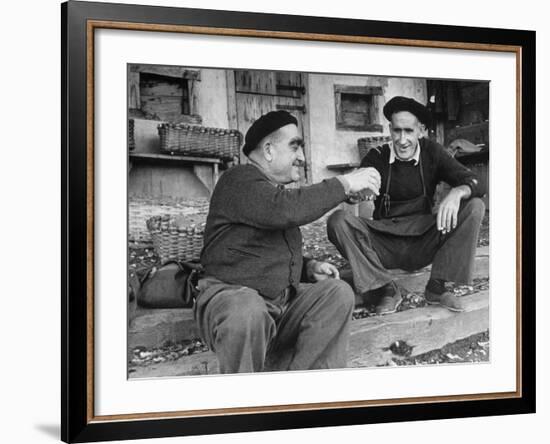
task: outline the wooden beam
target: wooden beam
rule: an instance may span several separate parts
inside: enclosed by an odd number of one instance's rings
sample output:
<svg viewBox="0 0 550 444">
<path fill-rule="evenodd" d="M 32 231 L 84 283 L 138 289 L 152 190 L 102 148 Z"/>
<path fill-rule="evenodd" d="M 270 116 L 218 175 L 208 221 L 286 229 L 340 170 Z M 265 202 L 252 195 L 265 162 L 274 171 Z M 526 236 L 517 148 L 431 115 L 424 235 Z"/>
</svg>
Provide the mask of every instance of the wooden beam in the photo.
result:
<svg viewBox="0 0 550 444">
<path fill-rule="evenodd" d="M 379 86 L 363 86 L 343 85 L 335 84 L 334 89 L 335 93 L 345 94 L 368 95 L 383 95 L 383 88 Z"/>
<path fill-rule="evenodd" d="M 361 165 L 357 162 L 352 162 L 354 163 L 333 164 L 327 165 L 326 168 L 330 170 L 334 170 L 336 171 L 343 170 L 347 170 L 357 168 Z"/>
<path fill-rule="evenodd" d="M 181 79 L 182 78 L 191 80 L 200 81 L 200 70 L 193 69 L 189 69 L 184 67 L 174 66 L 151 65 L 143 64 L 131 64 L 129 68 L 130 72 L 140 73 L 144 73 L 160 75 L 164 76 L 177 78 Z"/>
<path fill-rule="evenodd" d="M 216 158 L 200 157 L 186 156 L 165 154 L 147 153 L 130 153 L 129 157 L 134 160 L 141 159 L 157 160 L 170 161 L 189 163 L 220 164 L 224 162 L 220 159 Z"/>
<path fill-rule="evenodd" d="M 228 128 L 234 129 L 238 129 L 237 112 L 237 107 L 235 87 L 235 74 L 233 70 L 228 70 L 225 71 L 226 82 L 227 102 Z"/>
<path fill-rule="evenodd" d="M 128 71 L 128 108 L 133 109 L 141 109 L 140 86 L 140 76 L 138 72 Z"/>
<path fill-rule="evenodd" d="M 303 137 L 306 142 L 304 150 L 305 160 L 306 164 L 305 169 L 305 178 L 307 184 L 312 184 L 314 181 L 312 166 L 311 127 L 311 113 L 303 116 Z M 311 95 L 309 91 L 309 74 L 303 73 L 300 77 L 305 93 L 301 95 L 303 104 L 304 104 L 306 110 L 311 109 L 309 100 L 310 100 Z"/>
</svg>

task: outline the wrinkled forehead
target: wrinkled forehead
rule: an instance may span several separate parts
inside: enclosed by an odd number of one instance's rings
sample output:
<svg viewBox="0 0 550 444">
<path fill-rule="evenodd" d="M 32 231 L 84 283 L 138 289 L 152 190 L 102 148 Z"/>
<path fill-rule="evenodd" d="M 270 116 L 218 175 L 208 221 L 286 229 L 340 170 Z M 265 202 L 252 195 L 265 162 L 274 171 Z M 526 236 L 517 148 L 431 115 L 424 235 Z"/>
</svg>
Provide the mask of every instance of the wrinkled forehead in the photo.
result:
<svg viewBox="0 0 550 444">
<path fill-rule="evenodd" d="M 392 114 L 391 122 L 392 128 L 396 129 L 397 128 L 419 128 L 420 123 L 416 115 L 408 111 L 400 111 Z"/>
</svg>

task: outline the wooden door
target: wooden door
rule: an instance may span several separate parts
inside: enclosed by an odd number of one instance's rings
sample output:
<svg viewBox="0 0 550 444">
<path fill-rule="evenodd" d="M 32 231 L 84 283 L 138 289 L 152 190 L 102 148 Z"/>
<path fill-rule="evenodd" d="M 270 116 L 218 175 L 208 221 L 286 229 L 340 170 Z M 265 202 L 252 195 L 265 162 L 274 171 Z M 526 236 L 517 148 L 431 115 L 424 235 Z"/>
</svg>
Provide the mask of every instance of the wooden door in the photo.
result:
<svg viewBox="0 0 550 444">
<path fill-rule="evenodd" d="M 291 113 L 298 120 L 298 128 L 306 144 L 304 151 L 306 161 L 304 169 L 301 173 L 301 180 L 296 186 L 306 184 L 309 178 L 310 160 L 308 145 L 308 133 L 305 103 L 305 74 L 292 72 L 254 71 L 248 70 L 236 70 L 234 74 L 235 82 L 235 91 L 237 126 L 240 132 L 245 135 L 252 123 L 262 115 L 270 111 L 283 109 Z M 246 156 L 241 154 L 241 163 L 246 163 Z"/>
</svg>

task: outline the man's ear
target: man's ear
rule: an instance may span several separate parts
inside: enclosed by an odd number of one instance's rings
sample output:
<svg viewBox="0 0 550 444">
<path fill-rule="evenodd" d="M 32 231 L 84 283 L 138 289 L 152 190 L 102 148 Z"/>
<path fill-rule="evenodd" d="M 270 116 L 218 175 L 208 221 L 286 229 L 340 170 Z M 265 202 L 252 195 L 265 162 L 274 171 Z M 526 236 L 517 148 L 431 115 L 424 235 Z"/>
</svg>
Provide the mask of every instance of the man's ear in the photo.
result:
<svg viewBox="0 0 550 444">
<path fill-rule="evenodd" d="M 427 129 L 425 124 L 421 123 L 419 124 L 420 132 L 420 138 L 423 138 L 428 136 L 428 134 Z"/>
<path fill-rule="evenodd" d="M 262 152 L 265 160 L 269 162 L 271 162 L 273 158 L 273 146 L 269 141 L 265 141 L 262 145 Z"/>
</svg>

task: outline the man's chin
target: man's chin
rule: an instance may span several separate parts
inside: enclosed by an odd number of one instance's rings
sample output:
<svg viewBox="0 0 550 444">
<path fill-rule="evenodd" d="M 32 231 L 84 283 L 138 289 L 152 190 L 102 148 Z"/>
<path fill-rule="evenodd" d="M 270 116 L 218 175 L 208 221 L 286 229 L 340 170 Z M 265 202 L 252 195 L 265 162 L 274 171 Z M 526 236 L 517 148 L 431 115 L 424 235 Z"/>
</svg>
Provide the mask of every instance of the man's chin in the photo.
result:
<svg viewBox="0 0 550 444">
<path fill-rule="evenodd" d="M 294 170 L 291 176 L 292 180 L 292 182 L 298 182 L 300 179 L 300 173 L 301 167 L 294 167 Z"/>
<path fill-rule="evenodd" d="M 299 182 L 300 178 L 299 176 L 293 176 L 289 182 L 287 183 L 290 184 Z"/>
<path fill-rule="evenodd" d="M 404 153 L 396 152 L 396 156 L 399 160 L 406 161 L 411 160 L 414 154 L 415 153 L 407 153 L 409 152 Z"/>
</svg>

